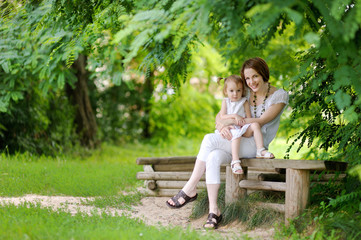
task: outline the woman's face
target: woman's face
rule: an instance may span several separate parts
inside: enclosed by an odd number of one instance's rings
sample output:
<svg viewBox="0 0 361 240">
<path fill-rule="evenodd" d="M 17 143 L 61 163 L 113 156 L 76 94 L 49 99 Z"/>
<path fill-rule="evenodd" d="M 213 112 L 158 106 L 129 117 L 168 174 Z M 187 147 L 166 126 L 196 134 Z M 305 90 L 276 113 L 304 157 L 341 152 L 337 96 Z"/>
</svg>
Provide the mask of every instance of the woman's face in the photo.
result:
<svg viewBox="0 0 361 240">
<path fill-rule="evenodd" d="M 234 81 L 230 81 L 227 83 L 227 87 L 226 90 L 228 98 L 233 102 L 238 101 L 242 98 L 243 88 L 242 84 L 240 83 L 236 84 Z"/>
<path fill-rule="evenodd" d="M 253 92 L 257 92 L 265 83 L 263 80 L 263 77 L 257 72 L 253 69 L 251 68 L 247 68 L 245 69 L 244 70 L 244 74 L 246 82 L 248 86 Z"/>
</svg>

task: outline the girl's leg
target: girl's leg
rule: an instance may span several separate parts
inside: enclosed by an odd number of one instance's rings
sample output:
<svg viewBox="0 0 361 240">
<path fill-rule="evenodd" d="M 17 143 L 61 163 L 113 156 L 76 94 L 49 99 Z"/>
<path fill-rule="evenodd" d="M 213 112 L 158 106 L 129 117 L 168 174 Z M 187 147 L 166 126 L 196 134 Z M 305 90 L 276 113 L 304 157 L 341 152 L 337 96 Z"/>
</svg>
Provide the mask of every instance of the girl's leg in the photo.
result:
<svg viewBox="0 0 361 240">
<path fill-rule="evenodd" d="M 264 149 L 260 152 L 262 156 L 267 153 L 267 149 L 266 151 L 264 148 L 263 137 L 259 123 L 253 122 L 255 123 L 251 123 L 250 127 L 249 127 L 244 135 L 248 137 L 248 136 L 253 134 L 257 149 L 258 150 Z M 274 156 L 271 152 L 270 154 L 270 158 L 274 158 Z"/>
<path fill-rule="evenodd" d="M 239 153 L 240 147 L 241 137 L 234 139 L 231 144 L 232 150 L 232 162 L 235 161 L 239 161 Z M 239 162 L 233 164 L 231 162 L 231 168 L 239 169 L 234 172 L 238 174 L 243 174 L 243 171 L 239 168 L 241 167 Z"/>
</svg>

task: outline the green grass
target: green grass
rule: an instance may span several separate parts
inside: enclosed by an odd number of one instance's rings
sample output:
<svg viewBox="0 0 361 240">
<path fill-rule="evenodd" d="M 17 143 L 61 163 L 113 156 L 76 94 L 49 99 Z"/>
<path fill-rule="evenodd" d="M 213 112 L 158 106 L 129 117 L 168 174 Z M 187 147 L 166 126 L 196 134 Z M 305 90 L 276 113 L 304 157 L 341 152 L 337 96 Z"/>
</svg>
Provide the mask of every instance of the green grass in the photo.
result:
<svg viewBox="0 0 361 240">
<path fill-rule="evenodd" d="M 33 204 L 24 204 L 16 207 L 14 205 L 0 206 L 0 239 L 220 239 L 219 237 L 190 230 L 184 230 L 180 228 L 171 228 L 147 226 L 142 222 L 138 220 L 130 219 L 124 216 L 112 216 L 105 214 L 100 215 L 96 214 L 89 216 L 85 214 L 77 214 L 74 216 L 68 213 L 60 211 L 56 212 L 50 209 L 42 208 Z"/>
<path fill-rule="evenodd" d="M 43 156 L 33 156 L 26 153 L 9 156 L 4 153 L 0 154 L 0 196 L 21 196 L 27 194 L 54 195 L 89 196 L 109 196 L 120 195 L 124 191 L 135 191 L 135 189 L 144 183 L 136 179 L 136 173 L 142 170 L 142 166 L 136 165 L 136 157 L 190 155 L 196 155 L 200 143 L 191 141 L 180 141 L 176 144 L 171 146 L 154 146 L 150 144 L 129 144 L 121 146 L 117 146 L 104 144 L 101 149 L 94 151 L 91 155 L 84 158 L 71 156 L 59 156 L 55 158 Z"/>
</svg>

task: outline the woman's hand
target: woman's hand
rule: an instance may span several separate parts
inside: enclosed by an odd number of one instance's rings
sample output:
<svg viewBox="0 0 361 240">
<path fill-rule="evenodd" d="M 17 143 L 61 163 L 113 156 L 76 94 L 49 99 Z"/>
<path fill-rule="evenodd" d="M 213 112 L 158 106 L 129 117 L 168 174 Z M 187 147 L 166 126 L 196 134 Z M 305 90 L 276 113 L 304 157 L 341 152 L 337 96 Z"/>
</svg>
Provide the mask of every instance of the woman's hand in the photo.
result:
<svg viewBox="0 0 361 240">
<path fill-rule="evenodd" d="M 226 126 L 228 127 L 224 127 L 219 131 L 221 136 L 222 136 L 222 138 L 229 140 L 233 139 L 232 138 L 232 135 L 230 131 L 230 129 L 234 129 L 233 128 L 232 126 Z"/>
</svg>

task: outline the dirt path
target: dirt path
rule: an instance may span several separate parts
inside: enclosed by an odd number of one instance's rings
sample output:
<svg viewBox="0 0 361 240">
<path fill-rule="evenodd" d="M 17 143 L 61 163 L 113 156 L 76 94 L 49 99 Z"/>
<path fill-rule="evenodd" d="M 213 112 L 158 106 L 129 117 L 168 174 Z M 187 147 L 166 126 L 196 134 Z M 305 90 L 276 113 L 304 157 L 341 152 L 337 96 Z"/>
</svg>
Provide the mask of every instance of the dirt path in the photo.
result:
<svg viewBox="0 0 361 240">
<path fill-rule="evenodd" d="M 0 197 L 0 204 L 11 204 L 18 205 L 27 202 L 38 203 L 43 207 L 48 207 L 54 210 L 61 210 L 75 214 L 79 212 L 90 214 L 95 211 L 100 213 L 105 211 L 110 214 L 114 215 L 116 214 L 120 215 L 124 214 L 130 217 L 142 219 L 147 225 L 162 226 L 180 226 L 184 228 L 190 227 L 197 230 L 204 231 L 202 227 L 206 220 L 207 216 L 194 220 L 190 220 L 189 217 L 191 214 L 193 203 L 187 205 L 181 209 L 171 209 L 166 206 L 165 201 L 169 198 L 159 197 L 147 197 L 142 199 L 141 204 L 134 206 L 131 211 L 112 208 L 104 209 L 97 208 L 93 206 L 87 206 L 82 204 L 83 201 L 88 200 L 92 200 L 92 198 L 73 197 L 61 196 L 49 196 L 28 195 L 21 197 Z M 274 228 L 262 229 L 261 228 L 250 231 L 244 231 L 245 227 L 241 224 L 230 224 L 226 226 L 222 226 L 218 229 L 216 231 L 226 238 L 238 238 L 245 234 L 254 239 L 272 239 Z"/>
</svg>

